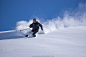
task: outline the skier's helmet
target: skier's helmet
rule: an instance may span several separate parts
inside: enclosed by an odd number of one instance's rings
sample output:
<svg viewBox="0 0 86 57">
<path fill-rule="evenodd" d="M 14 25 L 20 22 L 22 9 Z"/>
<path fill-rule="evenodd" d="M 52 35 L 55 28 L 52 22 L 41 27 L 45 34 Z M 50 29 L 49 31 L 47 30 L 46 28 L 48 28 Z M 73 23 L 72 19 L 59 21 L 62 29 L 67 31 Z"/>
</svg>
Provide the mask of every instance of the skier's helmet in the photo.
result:
<svg viewBox="0 0 86 57">
<path fill-rule="evenodd" d="M 36 18 L 34 18 L 33 21 L 36 21 Z"/>
<path fill-rule="evenodd" d="M 35 19 L 34 17 L 33 22 L 36 23 L 36 18 Z"/>
</svg>

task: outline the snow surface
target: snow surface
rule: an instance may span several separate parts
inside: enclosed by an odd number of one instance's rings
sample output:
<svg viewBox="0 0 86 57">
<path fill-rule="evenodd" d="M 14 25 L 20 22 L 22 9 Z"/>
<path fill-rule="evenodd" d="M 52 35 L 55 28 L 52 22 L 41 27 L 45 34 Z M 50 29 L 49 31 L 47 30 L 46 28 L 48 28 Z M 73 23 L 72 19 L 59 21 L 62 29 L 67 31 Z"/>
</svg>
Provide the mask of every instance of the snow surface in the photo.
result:
<svg viewBox="0 0 86 57">
<path fill-rule="evenodd" d="M 55 31 L 50 32 L 46 34 L 41 34 L 39 35 L 35 38 L 31 38 L 23 37 L 25 36 L 21 34 L 15 30 L 4 32 L 0 32 L 0 57 L 86 57 L 86 26 L 82 26 L 78 27 L 72 27 L 60 29 L 55 30 Z"/>
</svg>

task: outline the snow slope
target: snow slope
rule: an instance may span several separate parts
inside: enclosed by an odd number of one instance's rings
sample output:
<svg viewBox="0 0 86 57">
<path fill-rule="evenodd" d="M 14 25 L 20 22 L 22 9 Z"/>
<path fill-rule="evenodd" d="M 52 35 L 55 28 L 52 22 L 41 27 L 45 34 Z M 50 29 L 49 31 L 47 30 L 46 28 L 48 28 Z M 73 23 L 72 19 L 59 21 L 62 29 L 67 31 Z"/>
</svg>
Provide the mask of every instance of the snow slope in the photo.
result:
<svg viewBox="0 0 86 57">
<path fill-rule="evenodd" d="M 83 27 L 72 27 L 60 29 L 58 29 L 54 31 L 50 32 L 46 34 L 42 34 L 41 36 L 41 34 L 36 37 L 38 38 L 27 38 L 22 35 L 16 31 L 15 30 L 11 31 L 4 32 L 0 32 L 0 57 L 86 57 L 86 26 L 81 26 Z"/>
</svg>

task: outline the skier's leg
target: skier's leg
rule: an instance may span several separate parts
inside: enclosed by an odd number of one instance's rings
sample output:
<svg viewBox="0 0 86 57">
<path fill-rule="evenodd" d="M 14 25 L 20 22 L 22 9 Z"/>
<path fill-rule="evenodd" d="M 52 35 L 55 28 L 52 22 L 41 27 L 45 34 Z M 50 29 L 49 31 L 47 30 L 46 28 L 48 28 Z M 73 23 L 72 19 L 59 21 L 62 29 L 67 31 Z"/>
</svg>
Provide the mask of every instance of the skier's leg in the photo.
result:
<svg viewBox="0 0 86 57">
<path fill-rule="evenodd" d="M 35 37 L 37 36 L 35 35 L 38 31 L 38 28 L 37 30 L 34 30 L 33 35 Z"/>
<path fill-rule="evenodd" d="M 26 37 L 30 36 L 32 31 L 29 29 L 27 34 L 24 36 Z"/>
</svg>

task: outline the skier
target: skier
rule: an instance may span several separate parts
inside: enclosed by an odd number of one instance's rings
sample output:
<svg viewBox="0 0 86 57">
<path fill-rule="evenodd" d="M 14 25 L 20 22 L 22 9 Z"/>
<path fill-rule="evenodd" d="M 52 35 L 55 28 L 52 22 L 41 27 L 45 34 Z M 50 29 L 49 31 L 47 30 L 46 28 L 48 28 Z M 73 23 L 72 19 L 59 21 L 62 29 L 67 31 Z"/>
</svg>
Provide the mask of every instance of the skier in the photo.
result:
<svg viewBox="0 0 86 57">
<path fill-rule="evenodd" d="M 43 30 L 43 26 L 38 22 L 37 23 L 36 18 L 34 18 L 33 21 L 32 25 L 31 23 L 29 27 L 32 28 L 32 32 L 33 32 L 32 36 L 35 37 L 37 36 L 35 35 L 39 30 L 39 25 L 41 28 L 41 30 Z"/>
</svg>

